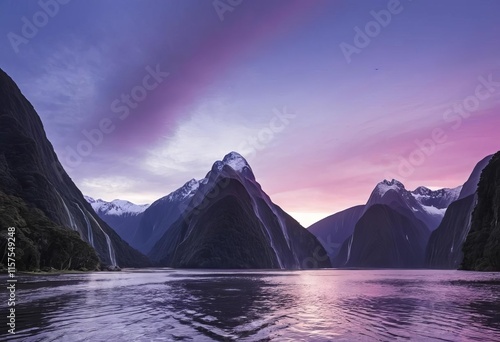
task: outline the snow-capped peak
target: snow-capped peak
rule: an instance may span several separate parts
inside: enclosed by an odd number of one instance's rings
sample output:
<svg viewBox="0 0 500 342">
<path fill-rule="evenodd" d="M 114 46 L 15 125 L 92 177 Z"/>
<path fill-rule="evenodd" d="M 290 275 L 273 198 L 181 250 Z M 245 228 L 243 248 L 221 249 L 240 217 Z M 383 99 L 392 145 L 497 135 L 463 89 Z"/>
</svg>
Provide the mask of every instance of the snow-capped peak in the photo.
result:
<svg viewBox="0 0 500 342">
<path fill-rule="evenodd" d="M 377 184 L 376 190 L 377 189 L 380 196 L 382 196 L 387 192 L 390 190 L 400 191 L 401 190 L 405 190 L 405 188 L 403 184 L 397 180 L 393 179 L 391 181 L 385 180 Z"/>
<path fill-rule="evenodd" d="M 415 189 L 412 193 L 418 195 L 427 196 L 431 194 L 432 192 L 432 190 L 424 186 L 419 186 L 419 187 Z"/>
<path fill-rule="evenodd" d="M 89 196 L 83 195 L 84 199 L 90 204 L 95 203 L 96 201 L 95 199 Z"/>
<path fill-rule="evenodd" d="M 241 175 L 245 178 L 255 181 L 255 176 L 254 178 L 253 172 L 250 166 L 243 156 L 236 152 L 231 152 L 224 156 L 223 161 L 219 160 L 213 164 L 211 171 L 207 174 L 206 178 L 209 178 L 211 173 L 218 174 L 223 171 L 224 167 L 227 166 Z"/>
<path fill-rule="evenodd" d="M 238 152 L 231 152 L 224 156 L 222 161 L 218 160 L 213 164 L 211 172 L 209 172 L 206 177 L 200 180 L 192 179 L 184 184 L 183 186 L 164 197 L 160 200 L 177 201 L 181 201 L 193 197 L 199 188 L 201 184 L 207 184 L 212 171 L 216 174 L 220 173 L 226 165 L 235 171 L 242 174 L 246 177 L 254 178 L 252 171 L 246 160 Z"/>
<path fill-rule="evenodd" d="M 418 202 L 424 206 L 428 206 L 431 205 L 440 209 L 446 208 L 454 201 L 458 199 L 462 186 L 457 187 L 452 189 L 448 188 L 444 188 L 436 190 L 432 190 L 426 187 L 420 186 L 410 193 Z"/>
<path fill-rule="evenodd" d="M 105 201 L 101 199 L 96 200 L 89 196 L 84 196 L 85 200 L 90 204 L 96 213 L 99 212 L 103 214 L 110 215 L 120 216 L 126 214 L 133 215 L 137 215 L 145 211 L 149 206 L 149 204 L 142 205 L 138 205 L 128 201 L 116 199 L 110 202 Z"/>
<path fill-rule="evenodd" d="M 366 207 L 367 208 L 375 204 L 398 205 L 411 210 L 431 229 L 435 229 L 443 217 L 450 203 L 454 201 L 458 198 L 460 191 L 460 187 L 452 189 L 446 189 L 432 190 L 426 187 L 421 186 L 412 191 L 407 190 L 401 182 L 393 179 L 392 181 L 385 180 L 377 184 L 368 201 Z M 391 191 L 391 195 L 387 194 Z"/>
<path fill-rule="evenodd" d="M 171 201 L 181 201 L 187 198 L 194 196 L 194 195 L 198 189 L 201 182 L 201 181 L 193 179 L 192 179 L 187 182 L 180 188 L 171 193 L 163 198 L 163 199 Z"/>
<path fill-rule="evenodd" d="M 233 151 L 228 154 L 223 158 L 222 163 L 231 167 L 233 170 L 241 172 L 243 171 L 245 167 L 251 169 L 244 157 L 243 157 L 238 153 Z"/>
</svg>

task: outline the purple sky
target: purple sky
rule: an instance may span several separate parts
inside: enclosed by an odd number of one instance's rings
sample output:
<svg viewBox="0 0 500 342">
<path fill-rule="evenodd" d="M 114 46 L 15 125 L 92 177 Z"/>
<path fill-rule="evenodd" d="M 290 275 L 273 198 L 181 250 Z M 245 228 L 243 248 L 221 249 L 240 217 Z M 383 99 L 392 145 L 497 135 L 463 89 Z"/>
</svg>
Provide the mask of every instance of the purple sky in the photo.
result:
<svg viewBox="0 0 500 342">
<path fill-rule="evenodd" d="M 215 161 L 234 149 L 247 157 L 259 182 L 272 199 L 306 226 L 328 214 L 365 202 L 376 183 L 386 178 L 397 178 L 410 189 L 423 185 L 433 188 L 458 186 L 465 181 L 476 162 L 499 149 L 500 105 L 500 26 L 498 1 L 320 1 L 245 0 L 218 13 L 212 0 L 154 1 L 119 1 L 75 0 L 55 7 L 50 0 L 42 1 L 52 16 L 44 15 L 38 1 L 0 1 L 0 66 L 11 75 L 40 114 L 50 140 L 71 177 L 85 194 L 107 200 L 119 198 L 141 203 L 151 202 L 174 190 L 192 178 L 203 178 Z M 106 132 L 95 146 L 83 133 L 112 125 L 113 130 Z M 39 23 L 34 34 L 24 27 L 26 21 Z M 373 12 L 379 13 L 385 25 L 375 24 Z M 358 29 L 372 35 L 356 39 Z M 148 75 L 157 68 L 161 71 L 156 80 Z M 236 4 L 240 1 L 223 0 L 219 3 Z M 122 93 L 132 97 L 128 106 Z M 348 45 L 352 49 L 350 54 L 342 52 Z"/>
</svg>

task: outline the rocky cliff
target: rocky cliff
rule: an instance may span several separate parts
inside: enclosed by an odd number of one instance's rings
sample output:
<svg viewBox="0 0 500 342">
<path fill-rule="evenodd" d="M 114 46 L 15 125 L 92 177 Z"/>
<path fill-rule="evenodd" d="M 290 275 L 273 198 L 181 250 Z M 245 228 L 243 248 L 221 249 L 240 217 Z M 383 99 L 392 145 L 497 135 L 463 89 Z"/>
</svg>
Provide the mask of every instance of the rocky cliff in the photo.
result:
<svg viewBox="0 0 500 342">
<path fill-rule="evenodd" d="M 500 271 L 500 169 L 500 151 L 492 157 L 489 163 L 482 172 L 477 191 L 477 204 L 472 215 L 471 227 L 463 246 L 463 251 L 464 255 L 461 268 L 467 270 L 490 271 Z"/>
<path fill-rule="evenodd" d="M 34 109 L 7 74 L 0 70 L 0 191 L 8 198 L 16 198 L 17 215 L 7 216 L 5 211 L 0 212 L 4 223 L 0 228 L 3 232 L 7 229 L 6 225 L 23 225 L 32 232 L 24 234 L 27 238 L 36 236 L 36 240 L 24 241 L 38 251 L 40 259 L 46 258 L 47 250 L 44 246 L 54 237 L 53 232 L 49 230 L 49 225 L 74 231 L 73 234 L 59 234 L 60 243 L 52 246 L 59 253 L 78 253 L 79 249 L 72 249 L 72 242 L 75 235 L 94 248 L 102 264 L 125 267 L 136 267 L 149 265 L 148 259 L 128 245 L 105 223 L 95 214 L 92 208 L 85 200 L 82 194 L 64 170 L 47 138 L 41 121 Z M 23 218 L 23 207 L 32 212 L 36 212 L 35 217 L 45 220 L 44 229 L 32 218 Z M 37 263 L 26 262 L 27 268 L 39 268 Z M 17 219 L 12 218 L 20 216 L 27 222 L 22 223 Z M 59 264 L 52 264 L 51 267 L 60 268 Z"/>
</svg>

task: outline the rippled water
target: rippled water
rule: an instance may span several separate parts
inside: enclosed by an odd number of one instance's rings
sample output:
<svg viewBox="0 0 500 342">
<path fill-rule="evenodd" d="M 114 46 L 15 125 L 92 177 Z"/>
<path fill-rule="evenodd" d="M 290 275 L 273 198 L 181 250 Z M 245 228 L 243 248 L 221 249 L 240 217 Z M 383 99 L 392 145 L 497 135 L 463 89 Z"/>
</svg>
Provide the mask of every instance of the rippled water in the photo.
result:
<svg viewBox="0 0 500 342">
<path fill-rule="evenodd" d="M 0 340 L 45 341 L 309 341 L 391 340 L 396 339 L 455 341 L 500 341 L 500 274 L 451 271 L 403 270 L 236 271 L 203 271 L 157 269 L 152 270 L 18 277 L 17 304 L 17 335 L 6 335 L 5 303 L 2 307 Z"/>
</svg>

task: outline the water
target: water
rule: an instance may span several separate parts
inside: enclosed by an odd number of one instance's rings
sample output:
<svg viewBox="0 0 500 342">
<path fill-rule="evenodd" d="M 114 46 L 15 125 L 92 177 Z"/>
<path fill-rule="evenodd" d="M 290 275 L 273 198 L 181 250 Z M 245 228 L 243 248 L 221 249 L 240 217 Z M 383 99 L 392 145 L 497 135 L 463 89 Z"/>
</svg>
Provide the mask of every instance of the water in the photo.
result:
<svg viewBox="0 0 500 342">
<path fill-rule="evenodd" d="M 89 243 L 92 247 L 96 247 L 94 245 L 93 237 L 93 233 L 91 225 L 85 213 L 77 202 L 74 202 L 74 203 L 80 211 L 86 223 L 87 229 L 87 239 Z"/>
<path fill-rule="evenodd" d="M 75 222 L 75 221 L 66 204 L 64 200 L 58 192 L 56 190 L 56 193 L 60 199 L 64 207 L 67 214 L 70 225 L 73 230 L 78 231 L 79 231 L 78 227 Z"/>
<path fill-rule="evenodd" d="M 451 271 L 405 270 L 232 271 L 208 271 L 153 269 L 143 270 L 38 276 L 18 276 L 17 302 L 17 335 L 6 336 L 5 304 L 0 308 L 1 340 L 40 341 L 299 341 L 405 340 L 428 341 L 500 341 L 500 274 Z M 0 281 L 6 285 L 6 278 L 2 275 Z"/>
<path fill-rule="evenodd" d="M 117 266 L 116 258 L 113 246 L 110 238 L 108 234 L 104 232 L 104 231 L 100 225 L 91 214 L 90 216 L 94 222 L 104 235 L 105 237 L 108 248 L 109 256 L 111 265 L 113 266 Z"/>
</svg>

